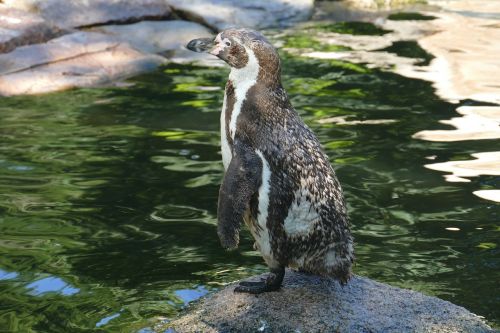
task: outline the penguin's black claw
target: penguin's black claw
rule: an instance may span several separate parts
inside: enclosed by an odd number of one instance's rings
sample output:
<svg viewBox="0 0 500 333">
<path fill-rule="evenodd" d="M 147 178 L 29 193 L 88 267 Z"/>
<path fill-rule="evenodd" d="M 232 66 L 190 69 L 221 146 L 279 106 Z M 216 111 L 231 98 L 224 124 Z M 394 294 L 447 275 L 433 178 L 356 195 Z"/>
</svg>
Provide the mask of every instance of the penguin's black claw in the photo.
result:
<svg viewBox="0 0 500 333">
<path fill-rule="evenodd" d="M 262 278 L 261 277 L 261 281 L 241 281 L 239 284 L 239 286 L 253 286 L 262 285 L 260 284 L 265 283 L 266 279 Z"/>
<path fill-rule="evenodd" d="M 240 282 L 238 286 L 234 290 L 234 292 L 256 294 L 260 294 L 266 292 L 276 291 L 280 289 L 285 273 L 285 268 L 278 268 L 280 269 L 271 270 L 271 273 L 265 279 L 261 279 L 261 281 L 244 281 Z"/>
<path fill-rule="evenodd" d="M 242 293 L 259 294 L 266 292 L 274 291 L 278 290 L 281 286 L 275 286 L 267 285 L 266 282 L 256 282 L 252 285 L 238 285 L 234 290 L 234 292 Z"/>
</svg>

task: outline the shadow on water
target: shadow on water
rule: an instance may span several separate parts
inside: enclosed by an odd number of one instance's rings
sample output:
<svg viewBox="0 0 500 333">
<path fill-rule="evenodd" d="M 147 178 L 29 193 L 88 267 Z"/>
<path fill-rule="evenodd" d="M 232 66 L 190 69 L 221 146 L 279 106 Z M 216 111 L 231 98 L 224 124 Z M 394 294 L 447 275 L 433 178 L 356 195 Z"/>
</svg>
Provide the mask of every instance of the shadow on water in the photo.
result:
<svg viewBox="0 0 500 333">
<path fill-rule="evenodd" d="M 125 88 L 86 89 L 42 96 L 3 99 L 1 107 L 0 180 L 0 327 L 6 327 L 7 331 L 102 332 L 134 331 L 151 324 L 152 318 L 173 316 L 190 301 L 221 285 L 265 270 L 261 258 L 252 249 L 251 236 L 245 230 L 238 252 L 221 251 L 216 234 L 216 206 L 218 187 L 222 174 L 218 140 L 219 116 L 226 70 L 170 65 L 158 71 L 132 79 L 134 86 Z M 438 121 L 452 117 L 457 106 L 439 100 L 428 83 L 340 61 L 306 59 L 283 54 L 284 84 L 292 98 L 292 102 L 323 143 L 344 187 L 357 244 L 356 273 L 395 285 L 418 290 L 447 299 L 497 322 L 499 300 L 492 292 L 499 277 L 498 206 L 473 196 L 472 189 L 485 184 L 498 185 L 498 178 L 481 176 L 465 184 L 446 183 L 439 173 L 423 168 L 431 155 L 434 161 L 451 160 L 482 150 L 483 142 L 440 143 L 412 140 L 412 135 L 420 130 L 444 128 Z"/>
</svg>

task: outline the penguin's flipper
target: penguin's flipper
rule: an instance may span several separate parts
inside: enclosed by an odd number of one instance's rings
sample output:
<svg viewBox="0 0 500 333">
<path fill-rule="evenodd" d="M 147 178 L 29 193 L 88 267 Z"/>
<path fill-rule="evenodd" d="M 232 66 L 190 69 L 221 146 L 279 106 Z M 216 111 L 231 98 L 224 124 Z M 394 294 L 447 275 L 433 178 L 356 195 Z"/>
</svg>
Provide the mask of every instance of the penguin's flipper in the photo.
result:
<svg viewBox="0 0 500 333">
<path fill-rule="evenodd" d="M 251 197 L 257 191 L 261 183 L 262 161 L 253 149 L 235 140 L 233 148 L 233 156 L 226 172 L 219 192 L 218 211 L 218 233 L 222 246 L 227 249 L 233 249 L 237 247 L 239 242 L 239 232 L 243 219 L 243 215 L 248 208 Z"/>
</svg>

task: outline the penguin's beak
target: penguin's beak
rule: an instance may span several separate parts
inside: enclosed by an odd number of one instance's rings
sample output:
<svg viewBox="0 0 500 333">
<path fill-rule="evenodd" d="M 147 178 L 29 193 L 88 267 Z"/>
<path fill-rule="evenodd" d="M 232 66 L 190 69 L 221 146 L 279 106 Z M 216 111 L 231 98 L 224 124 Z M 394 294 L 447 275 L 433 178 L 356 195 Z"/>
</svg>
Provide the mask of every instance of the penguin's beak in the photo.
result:
<svg viewBox="0 0 500 333">
<path fill-rule="evenodd" d="M 212 48 L 214 45 L 214 38 L 197 38 L 199 39 L 194 39 L 189 42 L 186 47 L 190 50 L 192 51 L 201 53 L 202 52 L 209 52 Z"/>
</svg>

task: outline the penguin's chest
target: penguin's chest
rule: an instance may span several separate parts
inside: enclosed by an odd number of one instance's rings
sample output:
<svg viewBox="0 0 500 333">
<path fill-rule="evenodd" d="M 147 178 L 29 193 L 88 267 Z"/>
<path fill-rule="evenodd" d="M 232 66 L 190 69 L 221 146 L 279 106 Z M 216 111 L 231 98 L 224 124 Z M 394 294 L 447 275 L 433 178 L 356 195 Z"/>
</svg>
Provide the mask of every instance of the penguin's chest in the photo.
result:
<svg viewBox="0 0 500 333">
<path fill-rule="evenodd" d="M 220 121 L 221 131 L 221 149 L 224 168 L 227 170 L 232 157 L 232 146 L 238 131 L 238 119 L 242 111 L 244 105 L 247 100 L 249 91 L 256 83 L 256 78 L 246 78 L 248 79 L 237 81 L 229 80 L 226 87 L 224 97 Z"/>
</svg>

